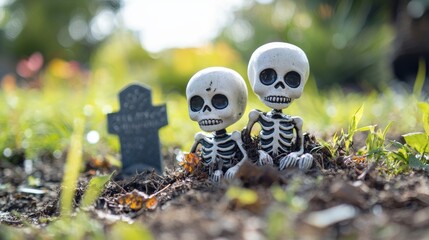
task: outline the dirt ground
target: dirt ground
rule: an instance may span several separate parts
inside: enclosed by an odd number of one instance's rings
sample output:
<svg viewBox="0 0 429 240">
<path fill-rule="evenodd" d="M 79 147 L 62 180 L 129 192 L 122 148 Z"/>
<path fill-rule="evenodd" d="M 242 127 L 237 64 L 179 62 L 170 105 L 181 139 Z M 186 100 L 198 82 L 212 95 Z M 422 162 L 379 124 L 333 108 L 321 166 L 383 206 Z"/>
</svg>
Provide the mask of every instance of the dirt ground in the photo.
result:
<svg viewBox="0 0 429 240">
<path fill-rule="evenodd" d="M 429 239 L 429 179 L 427 173 L 422 171 L 413 171 L 395 176 L 389 176 L 380 168 L 355 157 L 340 157 L 332 160 L 322 151 L 314 155 L 316 165 L 307 172 L 297 169 L 288 169 L 280 172 L 274 168 L 245 165 L 240 171 L 236 179 L 218 184 L 213 184 L 202 174 L 189 175 L 176 165 L 168 164 L 166 173 L 161 176 L 152 171 L 124 179 L 116 178 L 108 182 L 101 196 L 96 201 L 95 205 L 86 210 L 95 218 L 107 225 L 117 220 L 139 221 L 149 228 L 156 239 L 351 239 Z M 20 228 L 29 223 L 42 228 L 59 214 L 59 199 L 63 167 L 63 161 L 46 156 L 35 162 L 31 175 L 40 180 L 38 186 L 28 186 L 29 180 L 22 162 L 11 163 L 6 161 L 0 161 L 0 223 Z M 149 195 L 156 193 L 158 203 L 154 209 L 143 208 L 136 210 L 118 203 L 118 198 L 135 189 Z M 90 178 L 100 170 L 88 166 L 80 178 L 74 204 L 78 205 Z M 237 189 L 244 189 L 257 194 L 257 200 L 248 203 L 240 196 L 233 196 L 230 191 L 233 187 Z M 174 162 L 174 156 L 170 156 L 170 162 Z"/>
</svg>

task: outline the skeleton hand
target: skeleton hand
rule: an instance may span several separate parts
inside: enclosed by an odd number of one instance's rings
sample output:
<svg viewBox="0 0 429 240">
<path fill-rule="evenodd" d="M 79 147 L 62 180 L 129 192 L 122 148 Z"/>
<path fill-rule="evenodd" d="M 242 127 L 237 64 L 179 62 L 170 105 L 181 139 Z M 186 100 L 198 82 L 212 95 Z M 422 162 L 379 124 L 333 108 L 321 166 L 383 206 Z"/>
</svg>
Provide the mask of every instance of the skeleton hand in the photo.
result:
<svg viewBox="0 0 429 240">
<path fill-rule="evenodd" d="M 238 171 L 240 166 L 238 165 L 235 166 L 230 168 L 229 168 L 225 175 L 225 178 L 228 179 L 232 179 Z"/>
<path fill-rule="evenodd" d="M 300 157 L 299 162 L 299 168 L 302 169 L 307 169 L 311 168 L 311 167 L 313 163 L 313 156 L 311 154 L 307 153 L 305 154 L 304 154 Z"/>
<path fill-rule="evenodd" d="M 292 167 L 296 165 L 299 159 L 299 153 L 295 152 L 293 152 L 284 157 L 280 160 L 279 169 L 282 170 L 285 168 L 287 168 Z"/>
<path fill-rule="evenodd" d="M 213 173 L 212 177 L 212 181 L 214 182 L 218 182 L 216 183 L 220 182 L 221 178 L 223 177 L 223 173 L 222 170 L 217 170 Z"/>
<path fill-rule="evenodd" d="M 262 150 L 258 150 L 259 156 L 258 165 L 262 166 L 263 165 L 273 165 L 273 161 L 271 156 L 269 154 Z"/>
</svg>

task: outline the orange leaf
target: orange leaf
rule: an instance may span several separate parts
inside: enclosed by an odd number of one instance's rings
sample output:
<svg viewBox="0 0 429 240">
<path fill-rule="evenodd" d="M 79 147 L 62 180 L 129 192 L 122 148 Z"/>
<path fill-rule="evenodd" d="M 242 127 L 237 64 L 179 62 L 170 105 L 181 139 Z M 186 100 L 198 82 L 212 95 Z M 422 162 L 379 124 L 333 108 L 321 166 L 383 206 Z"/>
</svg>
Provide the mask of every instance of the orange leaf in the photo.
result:
<svg viewBox="0 0 429 240">
<path fill-rule="evenodd" d="M 180 162 L 180 164 L 188 173 L 192 173 L 198 165 L 200 161 L 201 160 L 199 156 L 193 153 L 187 153 L 189 154 L 184 154 L 184 157 L 182 162 Z"/>
<path fill-rule="evenodd" d="M 145 207 L 147 209 L 153 210 L 157 207 L 158 203 L 158 199 L 155 196 L 159 194 L 165 190 L 171 185 L 169 184 L 161 190 L 151 195 L 150 196 L 143 192 L 141 192 L 135 189 L 131 192 L 124 194 L 115 199 L 118 203 L 118 204 L 127 206 L 131 209 L 136 211 L 142 209 L 140 208 Z"/>
<path fill-rule="evenodd" d="M 354 156 L 353 155 L 352 160 L 359 164 L 365 162 L 366 158 L 365 156 Z"/>
<path fill-rule="evenodd" d="M 150 198 L 146 200 L 145 205 L 146 208 L 152 210 L 153 210 L 157 207 L 158 203 L 158 201 L 156 197 L 155 196 L 151 196 Z"/>
<path fill-rule="evenodd" d="M 124 194 L 117 199 L 117 202 L 122 205 L 126 205 L 130 207 L 130 209 L 135 210 L 139 210 L 143 207 L 143 203 L 149 198 L 146 194 L 135 189 L 132 192 Z"/>
<path fill-rule="evenodd" d="M 139 193 L 137 190 L 133 190 L 131 193 L 130 201 L 128 203 L 129 207 L 133 210 L 138 210 L 142 208 L 143 204 L 143 198 Z"/>
<path fill-rule="evenodd" d="M 110 169 L 111 167 L 111 166 L 110 162 L 103 158 L 95 157 L 91 157 L 89 161 L 89 165 L 91 168 L 100 169 Z"/>
</svg>

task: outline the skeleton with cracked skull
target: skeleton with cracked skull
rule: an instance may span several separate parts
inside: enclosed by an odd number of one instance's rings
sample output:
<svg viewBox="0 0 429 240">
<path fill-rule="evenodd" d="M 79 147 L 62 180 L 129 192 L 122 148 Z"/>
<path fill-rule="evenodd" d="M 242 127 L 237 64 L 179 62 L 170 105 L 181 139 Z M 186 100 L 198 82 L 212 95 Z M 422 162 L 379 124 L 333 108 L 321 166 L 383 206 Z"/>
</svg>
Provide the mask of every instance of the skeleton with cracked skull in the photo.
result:
<svg viewBox="0 0 429 240">
<path fill-rule="evenodd" d="M 242 145 L 241 135 L 237 130 L 231 133 L 227 133 L 226 128 L 238 121 L 244 113 L 247 102 L 247 88 L 244 80 L 236 71 L 222 67 L 209 67 L 198 72 L 189 80 L 186 90 L 190 118 L 194 121 L 198 122 L 200 128 L 206 132 L 212 132 L 211 136 L 200 132 L 195 135 L 195 141 L 191 148 L 191 153 L 196 153 L 200 146 L 202 163 L 209 168 L 209 175 L 213 181 L 218 182 L 224 176 L 227 178 L 232 178 L 247 158 L 247 154 Z"/>
<path fill-rule="evenodd" d="M 312 155 L 304 152 L 304 143 L 302 127 L 304 122 L 301 117 L 284 114 L 282 110 L 288 107 L 294 100 L 299 98 L 302 94 L 304 86 L 309 76 L 309 64 L 305 53 L 298 47 L 289 43 L 279 42 L 274 42 L 263 45 L 254 51 L 250 59 L 248 67 L 248 75 L 251 86 L 254 92 L 264 104 L 273 109 L 268 112 L 264 112 L 257 110 L 252 110 L 249 114 L 249 121 L 243 132 L 243 138 L 244 142 L 249 142 L 251 138 L 250 134 L 251 130 L 255 123 L 260 123 L 261 129 L 259 134 L 260 144 L 260 150 L 258 150 L 258 162 L 260 165 L 269 164 L 273 164 L 273 159 L 279 160 L 279 169 L 297 166 L 302 169 L 307 169 L 311 167 L 313 163 L 313 159 Z"/>
</svg>

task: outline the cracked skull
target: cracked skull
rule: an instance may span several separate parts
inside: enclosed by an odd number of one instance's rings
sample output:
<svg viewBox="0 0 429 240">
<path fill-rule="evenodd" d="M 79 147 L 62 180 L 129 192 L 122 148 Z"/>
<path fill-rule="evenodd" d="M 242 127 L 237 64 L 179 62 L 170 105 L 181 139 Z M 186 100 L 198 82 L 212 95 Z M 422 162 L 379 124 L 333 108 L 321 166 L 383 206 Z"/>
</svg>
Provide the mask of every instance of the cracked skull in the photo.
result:
<svg viewBox="0 0 429 240">
<path fill-rule="evenodd" d="M 226 128 L 240 119 L 244 113 L 247 102 L 247 88 L 243 79 L 238 73 L 230 69 L 222 67 L 210 67 L 197 72 L 190 80 L 187 85 L 186 92 L 190 118 L 198 123 L 201 129 L 207 132 L 218 131 Z"/>
<path fill-rule="evenodd" d="M 248 67 L 248 75 L 251 86 L 255 93 L 265 105 L 274 109 L 283 109 L 288 107 L 292 101 L 300 97 L 309 74 L 309 65 L 308 60 L 304 52 L 298 47 L 291 44 L 280 42 L 272 42 L 264 45 L 255 50 L 250 59 Z"/>
</svg>

